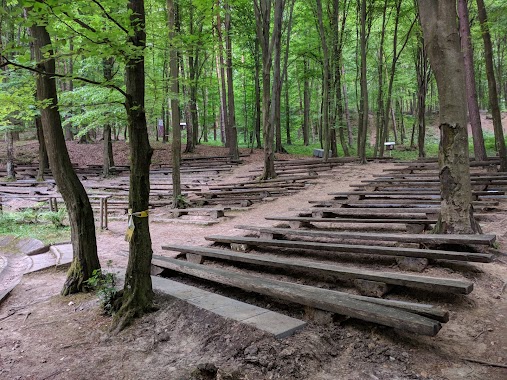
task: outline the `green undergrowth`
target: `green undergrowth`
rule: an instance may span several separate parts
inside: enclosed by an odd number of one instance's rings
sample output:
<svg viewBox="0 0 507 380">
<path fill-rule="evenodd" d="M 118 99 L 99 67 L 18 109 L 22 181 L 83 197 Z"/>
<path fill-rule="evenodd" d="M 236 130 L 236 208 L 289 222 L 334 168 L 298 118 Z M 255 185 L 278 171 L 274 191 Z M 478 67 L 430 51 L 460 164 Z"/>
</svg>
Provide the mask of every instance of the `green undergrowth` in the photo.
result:
<svg viewBox="0 0 507 380">
<path fill-rule="evenodd" d="M 70 228 L 64 224 L 64 220 L 67 214 L 64 207 L 57 212 L 42 211 L 36 208 L 29 208 L 22 211 L 10 212 L 5 211 L 0 213 L 0 235 L 12 235 L 21 238 L 32 238 L 40 240 L 46 244 L 66 241 L 70 241 Z"/>
</svg>

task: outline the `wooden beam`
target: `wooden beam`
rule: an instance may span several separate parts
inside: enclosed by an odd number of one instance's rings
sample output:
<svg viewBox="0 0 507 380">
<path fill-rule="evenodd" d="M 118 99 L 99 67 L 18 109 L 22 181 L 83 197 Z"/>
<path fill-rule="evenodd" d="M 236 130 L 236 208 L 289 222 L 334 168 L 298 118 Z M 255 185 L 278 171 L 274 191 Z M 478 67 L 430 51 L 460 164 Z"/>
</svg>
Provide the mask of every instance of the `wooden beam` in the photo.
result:
<svg viewBox="0 0 507 380">
<path fill-rule="evenodd" d="M 297 229 L 261 227 L 241 225 L 238 225 L 234 228 L 255 231 L 276 235 L 280 235 L 303 236 L 315 238 L 319 237 L 323 238 L 355 240 L 391 241 L 408 243 L 439 244 L 487 245 L 492 246 L 496 239 L 496 235 L 477 234 L 471 235 L 445 234 L 403 234 L 381 233 L 356 232 L 350 231 L 343 232 L 341 231 L 321 231 Z"/>
<path fill-rule="evenodd" d="M 365 270 L 358 268 L 334 265 L 312 261 L 282 258 L 269 255 L 257 255 L 204 247 L 173 245 L 165 245 L 161 249 L 196 254 L 203 256 L 230 261 L 280 268 L 287 270 L 297 269 L 319 275 L 327 275 L 344 280 L 362 279 L 366 280 L 382 282 L 387 284 L 419 289 L 435 292 L 459 294 L 469 294 L 473 289 L 473 283 L 469 281 L 432 277 L 391 272 L 385 272 Z"/>
<path fill-rule="evenodd" d="M 441 328 L 441 324 L 435 320 L 399 309 L 368 302 L 351 297 L 346 293 L 323 289 L 310 286 L 270 279 L 243 273 L 239 273 L 218 268 L 213 268 L 180 260 L 167 258 L 155 255 L 152 261 L 153 265 L 169 269 L 207 280 L 276 298 L 348 316 L 359 319 L 384 325 L 424 335 L 435 336 Z"/>
<path fill-rule="evenodd" d="M 322 243 L 301 241 L 251 238 L 234 236 L 224 236 L 216 235 L 204 237 L 206 240 L 216 242 L 229 244 L 234 243 L 261 247 L 265 246 L 296 249 L 301 249 L 327 251 L 338 253 L 348 253 L 378 255 L 393 256 L 418 257 L 433 259 L 465 261 L 482 262 L 491 262 L 493 259 L 493 255 L 480 253 L 451 251 L 396 247 L 392 247 L 365 245 Z"/>
</svg>

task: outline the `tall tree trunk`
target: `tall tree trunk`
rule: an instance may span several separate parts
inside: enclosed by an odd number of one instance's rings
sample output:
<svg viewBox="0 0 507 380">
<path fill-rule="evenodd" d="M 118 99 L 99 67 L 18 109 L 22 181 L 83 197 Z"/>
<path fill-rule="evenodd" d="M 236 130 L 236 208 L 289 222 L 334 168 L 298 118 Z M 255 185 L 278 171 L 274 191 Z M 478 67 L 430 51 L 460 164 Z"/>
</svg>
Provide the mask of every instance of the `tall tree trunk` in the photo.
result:
<svg viewBox="0 0 507 380">
<path fill-rule="evenodd" d="M 128 119 L 130 154 L 129 225 L 133 222 L 134 228 L 129 244 L 129 258 L 126 272 L 121 305 L 113 320 L 113 331 L 120 331 L 130 323 L 133 318 L 138 317 L 152 310 L 153 291 L 150 273 L 152 254 L 152 248 L 148 216 L 150 185 L 149 175 L 151 158 L 153 152 L 149 143 L 145 111 L 145 86 L 144 51 L 146 44 L 144 0 L 130 0 L 127 7 L 132 11 L 130 18 L 130 28 L 133 32 L 129 37 L 129 41 L 136 50 L 137 54 L 129 59 L 125 68 L 126 100 L 125 105 Z"/>
<path fill-rule="evenodd" d="M 307 146 L 309 145 L 309 138 L 310 116 L 310 93 L 309 72 L 308 67 L 309 65 L 308 60 L 305 56 L 304 61 L 304 78 L 303 101 L 303 124 L 302 128 L 303 132 L 303 137 L 304 145 Z"/>
<path fill-rule="evenodd" d="M 35 119 L 36 128 L 37 132 L 37 136 L 39 144 L 38 152 L 39 164 L 37 177 L 37 181 L 44 181 L 44 176 L 45 172 L 49 167 L 49 162 L 48 155 L 44 138 L 44 135 L 41 118 L 40 116 L 36 116 Z"/>
<path fill-rule="evenodd" d="M 7 149 L 6 172 L 6 179 L 10 181 L 15 181 L 16 178 L 15 174 L 14 161 L 14 136 L 12 131 L 7 131 L 6 133 Z"/>
<path fill-rule="evenodd" d="M 219 0 L 217 0 L 217 16 L 216 27 L 218 39 L 218 67 L 221 92 L 222 114 L 224 132 L 225 144 L 226 148 L 230 146 L 230 130 L 228 110 L 227 95 L 227 85 L 226 80 L 224 56 L 223 50 L 223 46 L 222 23 L 220 13 Z"/>
<path fill-rule="evenodd" d="M 330 146 L 331 148 L 330 137 L 329 113 L 330 93 L 329 87 L 330 77 L 330 60 L 328 47 L 323 23 L 322 6 L 321 0 L 316 0 L 316 11 L 318 27 L 321 40 L 321 44 L 323 55 L 323 78 L 322 91 L 323 95 L 322 106 L 322 134 L 321 134 L 324 152 L 323 157 L 324 161 L 328 161 Z"/>
<path fill-rule="evenodd" d="M 266 179 L 275 178 L 276 174 L 274 164 L 274 127 L 271 123 L 270 116 L 271 100 L 270 91 L 272 58 L 272 54 L 274 47 L 270 34 L 271 6 L 271 0 L 254 0 L 254 8 L 256 19 L 256 31 L 259 41 L 262 54 L 262 101 L 263 123 L 264 161 L 264 169 L 261 178 Z M 282 17 L 282 0 L 275 0 L 275 12 L 274 19 L 277 20 Z M 273 35 L 276 36 L 278 32 L 277 27 L 278 23 L 274 21 Z"/>
<path fill-rule="evenodd" d="M 228 116 L 229 136 L 229 154 L 232 160 L 235 161 L 239 160 L 239 154 L 237 138 L 237 132 L 235 116 L 235 104 L 234 93 L 233 78 L 232 55 L 231 28 L 231 11 L 229 2 L 226 0 L 224 6 L 226 14 L 225 15 L 225 41 L 226 45 L 227 83 Z"/>
<path fill-rule="evenodd" d="M 383 157 L 385 137 L 384 132 L 382 128 L 385 117 L 384 112 L 384 84 L 385 80 L 384 76 L 385 58 L 384 45 L 387 22 L 386 23 L 387 9 L 387 0 L 385 0 L 382 9 L 382 27 L 380 35 L 379 51 L 378 56 L 378 62 L 379 62 L 377 71 L 378 75 L 378 83 L 377 106 L 376 123 L 375 121 L 376 129 L 376 140 L 374 150 L 374 156 L 379 155 Z"/>
<path fill-rule="evenodd" d="M 285 0 L 275 3 L 273 34 L 272 39 L 274 56 L 273 65 L 273 79 L 271 97 L 270 122 L 275 131 L 275 153 L 287 153 L 282 145 L 281 120 L 281 87 L 282 83 L 281 66 L 281 46 L 282 28 L 283 8 L 285 5 Z"/>
<path fill-rule="evenodd" d="M 425 43 L 437 84 L 440 106 L 440 125 L 439 170 L 441 197 L 441 210 L 438 222 L 434 229 L 435 233 L 458 233 L 467 234 L 480 232 L 480 227 L 474 218 L 473 213 L 469 163 L 466 112 L 466 97 L 464 67 L 459 38 L 455 0 L 431 0 L 419 2 L 420 17 Z"/>
<path fill-rule="evenodd" d="M 103 128 L 103 176 L 106 177 L 111 174 L 110 168 L 115 165 L 114 164 L 111 133 L 111 126 L 108 122 Z M 112 70 L 114 62 L 114 58 L 103 59 L 103 73 L 105 81 L 111 81 L 113 77 L 112 74 Z"/>
<path fill-rule="evenodd" d="M 342 68 L 342 77 L 345 79 L 342 81 L 344 105 L 345 120 L 347 128 L 348 140 L 348 145 L 351 146 L 353 145 L 353 135 L 352 126 L 350 120 L 350 116 L 348 100 L 348 96 L 346 83 L 345 76 L 345 69 L 343 65 Z"/>
<path fill-rule="evenodd" d="M 484 141 L 481 123 L 475 83 L 475 73 L 473 59 L 473 50 L 471 40 L 469 18 L 469 14 L 466 0 L 458 0 L 458 9 L 461 43 L 461 47 L 464 57 L 466 88 L 468 111 L 474 145 L 475 160 L 485 161 L 487 157 Z"/>
<path fill-rule="evenodd" d="M 293 12 L 294 8 L 295 0 L 291 0 L 289 6 L 289 16 L 286 35 L 285 44 L 284 58 L 283 71 L 282 77 L 284 85 L 285 105 L 285 125 L 287 145 L 292 145 L 290 127 L 290 114 L 289 91 L 288 68 L 289 50 L 292 27 Z"/>
<path fill-rule="evenodd" d="M 34 40 L 33 46 L 38 69 L 42 74 L 36 76 L 37 100 L 50 105 L 41 109 L 41 120 L 49 161 L 55 181 L 67 207 L 71 229 L 71 237 L 73 248 L 73 261 L 67 274 L 67 278 L 62 291 L 62 296 L 86 290 L 86 282 L 92 275 L 94 270 L 100 269 L 100 265 L 97 252 L 94 218 L 93 212 L 87 195 L 72 166 L 65 143 L 58 105 L 56 83 L 53 73 L 55 72 L 55 63 L 52 50 L 47 48 L 51 46 L 50 37 L 44 25 L 32 25 L 29 30 Z"/>
<path fill-rule="evenodd" d="M 170 104 L 171 111 L 172 141 L 172 172 L 173 194 L 173 208 L 178 208 L 183 206 L 181 195 L 181 180 L 180 175 L 181 153 L 181 136 L 180 121 L 179 98 L 179 81 L 178 76 L 179 72 L 178 61 L 178 54 L 176 38 L 176 10 L 174 4 L 174 0 L 167 0 L 168 23 L 170 52 L 169 51 L 170 89 L 170 95 L 171 99 Z"/>
<path fill-rule="evenodd" d="M 428 85 L 431 73 L 424 37 L 421 34 L 418 39 L 417 52 L 415 57 L 415 61 L 417 80 L 417 115 L 418 145 L 418 155 L 420 159 L 426 157 L 425 146 L 426 122 L 426 100 L 428 88 Z M 412 131 L 411 146 L 414 146 L 414 138 L 415 124 Z"/>
<path fill-rule="evenodd" d="M 507 151 L 504 136 L 498 99 L 496 80 L 494 75 L 493 54 L 486 9 L 483 0 L 477 0 L 478 16 L 480 22 L 484 46 L 484 52 L 486 71 L 488 81 L 489 99 L 490 108 L 492 113 L 496 145 L 500 160 L 500 171 L 507 171 Z"/>
<path fill-rule="evenodd" d="M 254 56 L 255 64 L 255 76 L 254 80 L 255 90 L 255 133 L 256 145 L 257 149 L 262 149 L 261 136 L 261 88 L 260 84 L 261 68 L 260 56 L 259 47 L 259 41 L 257 37 L 255 40 L 255 52 Z"/>
<path fill-rule="evenodd" d="M 360 35 L 360 45 L 361 67 L 361 74 L 360 79 L 361 87 L 360 110 L 358 140 L 358 154 L 361 164 L 367 164 L 366 155 L 366 148 L 368 125 L 368 98 L 366 56 L 366 0 L 361 0 L 360 15 L 361 30 Z"/>
</svg>

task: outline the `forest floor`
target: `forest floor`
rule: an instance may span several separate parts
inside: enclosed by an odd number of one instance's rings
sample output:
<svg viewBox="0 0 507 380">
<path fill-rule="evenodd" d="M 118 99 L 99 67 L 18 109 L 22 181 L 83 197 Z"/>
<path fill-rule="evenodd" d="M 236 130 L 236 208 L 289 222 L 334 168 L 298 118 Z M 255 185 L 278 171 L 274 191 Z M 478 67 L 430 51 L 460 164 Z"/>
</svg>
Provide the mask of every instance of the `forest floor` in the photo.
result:
<svg viewBox="0 0 507 380">
<path fill-rule="evenodd" d="M 451 379 L 503 380 L 507 378 L 507 368 L 479 364 L 464 360 L 469 358 L 502 365 L 507 364 L 507 293 L 504 288 L 507 281 L 507 256 L 502 256 L 495 263 L 467 265 L 463 268 L 448 267 L 427 269 L 430 275 L 463 275 L 474 282 L 475 290 L 468 296 L 436 296 L 421 295 L 421 301 L 433 303 L 450 310 L 450 320 L 435 338 L 423 337 L 361 321 L 337 319 L 332 323 L 322 324 L 311 322 L 301 331 L 290 337 L 279 340 L 254 328 L 226 319 L 183 302 L 158 294 L 155 299 L 159 310 L 136 320 L 132 326 L 117 335 L 108 333 L 111 319 L 101 314 L 96 296 L 90 293 L 63 297 L 59 295 L 66 276 L 66 269 L 50 270 L 26 275 L 0 307 L 0 379 L 82 379 L 101 378 L 124 379 L 311 379 L 320 380 L 343 379 Z M 208 245 L 203 237 L 213 234 L 242 234 L 234 226 L 239 224 L 270 225 L 263 217 L 307 207 L 307 200 L 329 199 L 328 192 L 349 190 L 349 185 L 391 166 L 387 164 L 374 163 L 363 166 L 352 163 L 333 169 L 301 192 L 269 202 L 254 204 L 249 211 L 239 212 L 212 226 L 157 222 L 158 218 L 167 219 L 163 207 L 152 214 L 150 225 L 154 254 L 168 254 L 160 248 L 164 244 Z M 110 222 L 109 230 L 97 232 L 99 258 L 104 267 L 126 268 L 129 246 L 124 240 L 126 220 Z M 302 308 L 201 281 L 193 281 L 194 285 L 299 318 L 303 316 Z M 501 212 L 492 213 L 482 225 L 485 233 L 497 234 L 500 251 L 507 251 L 507 205 L 503 204 Z M 74 162 L 89 163 L 100 158 L 101 144 L 71 144 L 69 149 Z M 231 182 L 262 162 L 262 152 L 256 151 L 224 181 Z M 115 143 L 117 164 L 128 158 L 128 151 Z M 199 147 L 199 154 L 215 155 L 225 151 L 219 148 Z M 206 377 L 206 368 L 218 367 L 218 377 Z M 155 159 L 164 159 L 166 150 L 157 147 Z M 37 151 L 31 144 L 26 144 L 28 151 Z"/>
</svg>

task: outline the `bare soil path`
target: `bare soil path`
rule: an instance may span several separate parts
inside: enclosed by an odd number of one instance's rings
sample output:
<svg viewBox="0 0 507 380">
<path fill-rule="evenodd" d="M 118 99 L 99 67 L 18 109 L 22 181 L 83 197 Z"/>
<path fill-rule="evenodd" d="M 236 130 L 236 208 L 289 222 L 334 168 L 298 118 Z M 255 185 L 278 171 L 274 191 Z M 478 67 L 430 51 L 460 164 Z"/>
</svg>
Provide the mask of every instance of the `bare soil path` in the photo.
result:
<svg viewBox="0 0 507 380">
<path fill-rule="evenodd" d="M 472 358 L 495 364 L 507 364 L 507 293 L 504 286 L 507 281 L 507 256 L 492 264 L 478 264 L 465 269 L 465 276 L 475 282 L 475 291 L 468 296 L 447 296 L 425 300 L 450 309 L 452 318 L 435 338 L 420 337 L 375 325 L 351 320 L 336 320 L 330 324 L 311 323 L 303 331 L 281 341 L 250 327 L 221 318 L 180 301 L 157 296 L 159 310 L 136 321 L 130 328 L 115 336 L 108 334 L 109 318 L 101 315 L 96 298 L 92 293 L 66 297 L 58 296 L 66 276 L 64 270 L 49 270 L 24 276 L 21 283 L 0 307 L 0 379 L 82 379 L 101 378 L 124 379 L 324 379 L 478 379 L 503 380 L 507 378 L 507 369 L 464 361 L 463 358 Z M 271 225 L 263 217 L 308 207 L 307 200 L 330 199 L 326 193 L 349 190 L 349 185 L 389 167 L 389 164 L 348 164 L 321 175 L 318 180 L 299 193 L 252 206 L 251 210 L 237 213 L 218 224 L 206 227 L 179 223 L 157 223 L 156 219 L 166 217 L 162 208 L 155 211 L 150 224 L 154 252 L 162 255 L 161 245 L 169 243 L 207 245 L 204 237 L 213 234 L 243 234 L 233 226 L 240 224 Z M 103 266 L 126 267 L 129 246 L 123 239 L 127 220 L 110 222 L 110 230 L 98 233 L 98 249 Z M 486 233 L 497 233 L 501 250 L 507 248 L 506 213 L 495 213 L 483 226 Z M 219 289 L 227 295 L 236 294 L 244 300 L 291 314 L 300 313 L 299 308 L 227 289 Z M 236 177 L 243 175 L 259 163 L 251 163 L 238 168 L 227 181 L 234 182 Z M 450 268 L 430 268 L 429 274 L 455 273 L 459 269 Z M 218 368 L 218 377 L 205 377 L 206 369 Z M 212 288 L 211 284 L 199 284 Z"/>
</svg>

